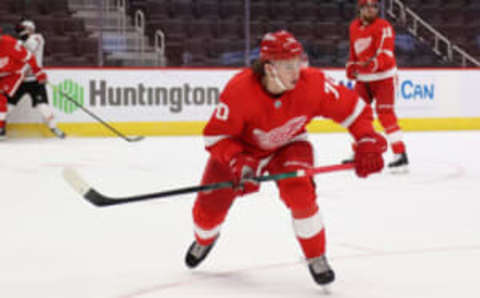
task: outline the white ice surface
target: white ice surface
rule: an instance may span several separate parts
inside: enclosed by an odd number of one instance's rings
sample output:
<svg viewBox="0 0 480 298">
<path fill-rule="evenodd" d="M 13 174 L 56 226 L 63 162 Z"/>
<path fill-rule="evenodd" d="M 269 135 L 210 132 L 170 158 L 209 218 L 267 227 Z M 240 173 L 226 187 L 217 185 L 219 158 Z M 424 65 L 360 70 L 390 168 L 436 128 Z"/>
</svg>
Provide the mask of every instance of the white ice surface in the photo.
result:
<svg viewBox="0 0 480 298">
<path fill-rule="evenodd" d="M 191 212 L 194 194 L 99 209 L 89 204 L 64 181 L 61 172 L 64 167 L 73 167 L 100 192 L 113 196 L 146 193 L 199 184 L 206 156 L 201 137 L 150 137 L 138 143 L 130 143 L 114 138 L 27 139 L 11 139 L 0 143 L 0 297 L 85 298 L 212 297 L 317 297 L 325 294 L 311 279 L 292 231 L 289 213 L 278 198 L 274 184 L 264 184 L 260 193 L 240 199 L 234 204 L 223 228 L 220 240 L 202 265 L 192 272 L 184 266 L 184 255 L 193 238 Z M 410 174 L 394 175 L 385 172 L 365 180 L 356 178 L 352 172 L 316 176 L 319 203 L 327 226 L 328 256 L 337 276 L 329 296 L 337 298 L 476 298 L 480 297 L 480 132 L 439 132 L 435 133 L 407 133 L 405 137 L 411 162 Z M 337 163 L 349 155 L 349 137 L 343 133 L 311 135 L 320 165 Z"/>
</svg>

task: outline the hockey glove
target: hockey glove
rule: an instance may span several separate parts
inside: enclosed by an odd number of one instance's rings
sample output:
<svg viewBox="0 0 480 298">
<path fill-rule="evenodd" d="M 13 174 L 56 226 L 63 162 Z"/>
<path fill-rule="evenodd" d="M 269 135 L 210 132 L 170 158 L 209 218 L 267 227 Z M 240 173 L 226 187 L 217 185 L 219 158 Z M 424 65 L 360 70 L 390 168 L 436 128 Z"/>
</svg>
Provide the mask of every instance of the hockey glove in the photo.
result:
<svg viewBox="0 0 480 298">
<path fill-rule="evenodd" d="M 259 190 L 259 184 L 254 180 L 249 178 L 255 177 L 256 172 L 259 164 L 258 160 L 248 155 L 243 153 L 239 153 L 233 157 L 229 165 L 235 178 L 235 182 L 237 186 L 236 189 L 240 194 L 240 195 L 244 195 L 250 193 L 255 192 Z"/>
<path fill-rule="evenodd" d="M 357 76 L 358 70 L 358 65 L 354 62 L 348 62 L 346 65 L 346 74 L 348 79 L 355 80 Z"/>
<path fill-rule="evenodd" d="M 387 149 L 387 143 L 384 137 L 379 134 L 375 134 L 373 135 L 364 137 L 357 142 L 357 145 L 354 158 L 355 170 L 358 177 L 364 178 L 371 174 L 381 171 L 384 167 L 384 163 L 382 155 Z"/>
<path fill-rule="evenodd" d="M 376 72 L 379 68 L 378 61 L 376 58 L 369 61 L 361 62 L 357 69 L 358 71 L 358 73 L 367 74 Z"/>
<path fill-rule="evenodd" d="M 47 76 L 45 72 L 43 71 L 37 71 L 39 72 L 35 73 L 35 76 L 38 82 L 38 83 L 43 84 L 45 84 L 47 81 Z"/>
</svg>

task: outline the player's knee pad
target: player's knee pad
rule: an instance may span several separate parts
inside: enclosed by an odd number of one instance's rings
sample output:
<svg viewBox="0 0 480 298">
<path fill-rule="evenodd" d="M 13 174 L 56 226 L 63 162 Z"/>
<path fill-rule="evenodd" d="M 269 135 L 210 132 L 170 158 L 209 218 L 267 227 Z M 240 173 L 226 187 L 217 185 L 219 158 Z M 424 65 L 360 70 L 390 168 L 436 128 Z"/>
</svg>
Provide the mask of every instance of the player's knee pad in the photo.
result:
<svg viewBox="0 0 480 298">
<path fill-rule="evenodd" d="M 204 193 L 203 192 L 198 195 L 194 205 L 193 212 L 194 221 L 201 224 L 203 228 L 204 227 L 213 227 L 223 222 L 226 215 L 236 196 L 234 191 L 231 189 L 222 189 Z"/>
<path fill-rule="evenodd" d="M 195 223 L 201 223 L 203 228 L 207 228 L 215 226 L 222 222 L 235 198 L 237 193 L 231 188 L 225 188 L 209 191 L 199 192 L 196 199 L 193 210 L 193 215 Z M 232 179 L 232 175 L 230 171 L 229 167 L 211 157 L 210 158 L 207 163 L 202 180 L 202 184 L 209 184 Z"/>
<path fill-rule="evenodd" d="M 309 177 L 304 177 L 300 178 L 295 178 L 280 180 L 277 185 L 278 185 L 280 196 L 287 206 L 289 208 L 293 211 L 296 210 L 300 210 L 310 208 L 315 202 L 316 197 L 315 190 L 315 186 L 313 180 Z"/>
<path fill-rule="evenodd" d="M 387 134 L 390 129 L 395 129 L 398 127 L 397 118 L 394 112 L 393 107 L 377 107 L 376 110 L 378 117 L 379 120 L 382 125 L 387 131 Z"/>
</svg>

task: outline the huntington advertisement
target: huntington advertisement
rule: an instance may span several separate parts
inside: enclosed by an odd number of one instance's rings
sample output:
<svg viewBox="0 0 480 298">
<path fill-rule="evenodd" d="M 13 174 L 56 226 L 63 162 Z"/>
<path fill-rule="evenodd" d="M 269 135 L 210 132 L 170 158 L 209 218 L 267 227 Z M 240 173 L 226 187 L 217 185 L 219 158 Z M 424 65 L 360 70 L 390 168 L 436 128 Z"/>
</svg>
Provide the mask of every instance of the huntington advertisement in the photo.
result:
<svg viewBox="0 0 480 298">
<path fill-rule="evenodd" d="M 79 105 L 88 109 L 111 122 L 169 122 L 207 121 L 218 102 L 220 93 L 228 81 L 240 69 L 201 69 L 197 70 L 165 69 L 48 69 L 49 81 L 48 91 L 50 103 L 54 108 L 59 122 L 92 122 L 96 121 L 80 110 Z M 396 109 L 400 118 L 419 118 L 480 117 L 480 102 L 475 100 L 476 86 L 480 80 L 480 70 L 401 70 L 398 74 Z M 27 95 L 9 117 L 9 123 L 41 122 L 37 114 L 30 109 L 30 100 Z M 345 71 L 328 69 L 324 71 L 340 84 L 353 88 L 354 82 L 345 80 Z M 77 104 L 73 104 L 71 100 L 75 100 Z M 68 96 L 69 100 L 64 95 Z"/>
</svg>

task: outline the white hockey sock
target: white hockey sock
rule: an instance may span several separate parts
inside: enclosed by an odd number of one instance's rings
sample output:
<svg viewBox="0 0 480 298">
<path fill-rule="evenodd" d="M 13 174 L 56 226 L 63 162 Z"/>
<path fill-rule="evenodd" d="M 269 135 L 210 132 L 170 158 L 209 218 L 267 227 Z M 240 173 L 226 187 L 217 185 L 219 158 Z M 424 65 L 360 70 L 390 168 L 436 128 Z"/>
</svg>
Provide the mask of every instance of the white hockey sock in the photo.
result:
<svg viewBox="0 0 480 298">
<path fill-rule="evenodd" d="M 43 118 L 45 123 L 47 124 L 49 128 L 55 128 L 57 125 L 52 108 L 47 104 L 43 103 L 37 105 L 37 108 Z"/>
</svg>

